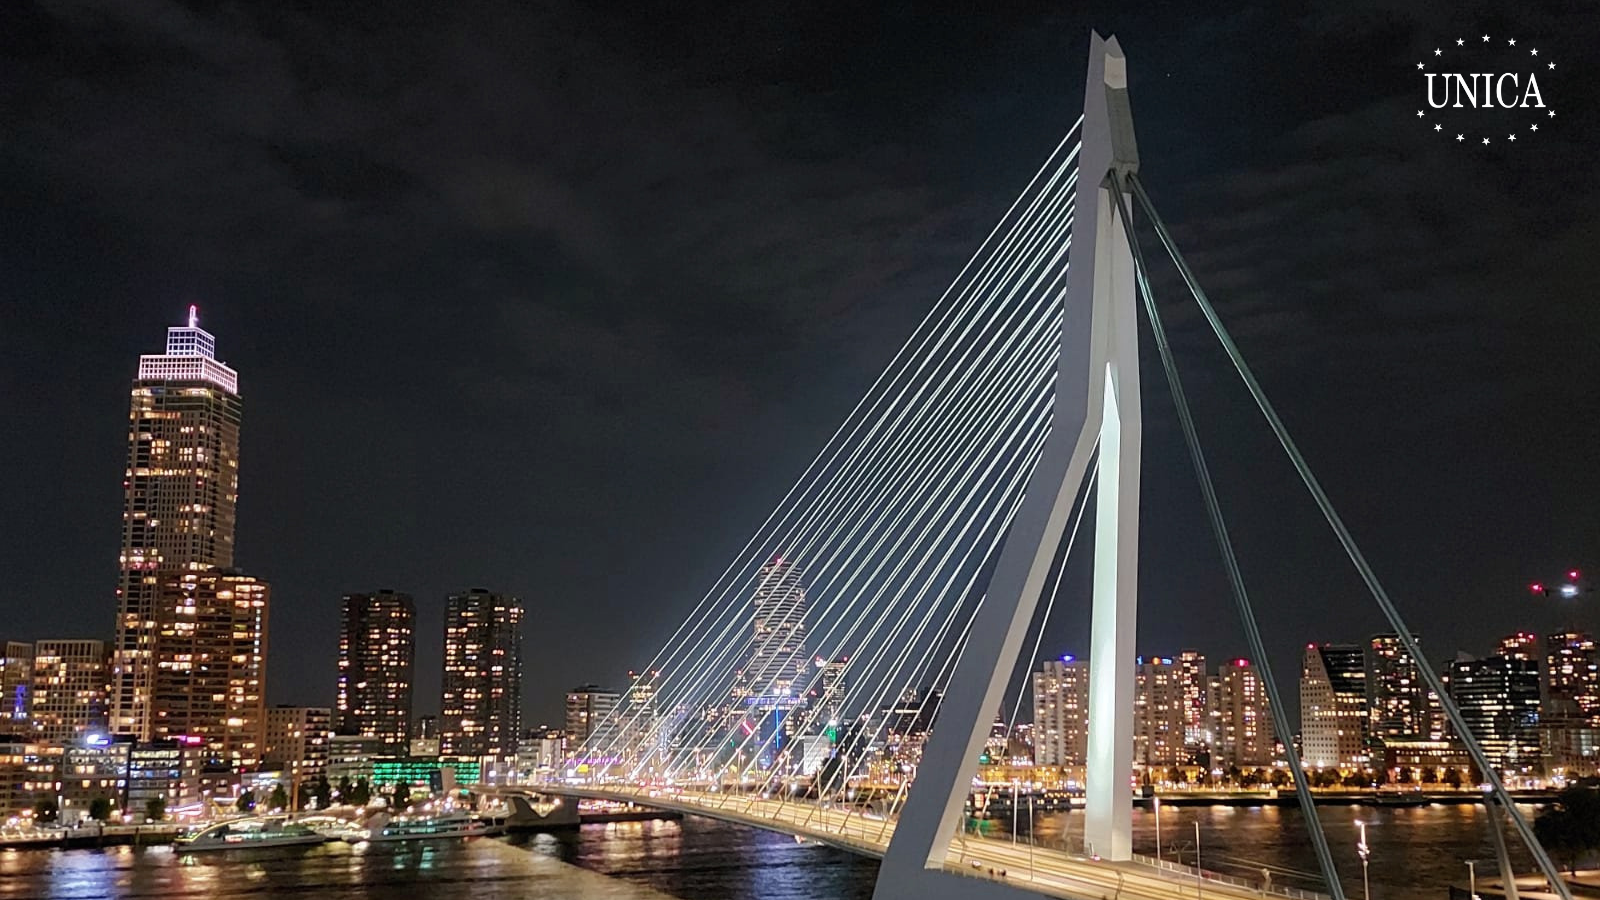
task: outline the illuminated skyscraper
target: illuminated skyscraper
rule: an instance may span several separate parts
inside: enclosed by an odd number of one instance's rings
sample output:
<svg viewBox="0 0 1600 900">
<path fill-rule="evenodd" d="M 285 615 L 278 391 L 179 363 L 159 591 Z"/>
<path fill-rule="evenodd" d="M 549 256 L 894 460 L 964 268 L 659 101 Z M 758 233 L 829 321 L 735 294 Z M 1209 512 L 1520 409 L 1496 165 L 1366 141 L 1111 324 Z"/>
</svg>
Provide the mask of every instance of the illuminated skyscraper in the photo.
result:
<svg viewBox="0 0 1600 900">
<path fill-rule="evenodd" d="M 88 735 L 105 732 L 106 724 L 106 691 L 107 653 L 104 640 L 41 640 L 34 644 L 31 707 L 30 711 L 36 734 L 45 742 L 61 746 L 78 746 Z"/>
<path fill-rule="evenodd" d="M 1276 737 L 1265 688 L 1258 671 L 1247 659 L 1239 658 L 1223 663 L 1219 668 L 1216 684 L 1213 749 L 1212 759 L 1215 766 L 1247 768 L 1271 766 L 1274 762 Z"/>
<path fill-rule="evenodd" d="M 1546 650 L 1544 712 L 1545 718 L 1584 719 L 1593 723 L 1600 715 L 1600 659 L 1593 636 L 1584 632 L 1566 631 L 1547 635 L 1545 643 Z"/>
<path fill-rule="evenodd" d="M 1322 644 L 1306 646 L 1300 685 L 1302 747 L 1304 763 L 1309 767 L 1347 769 L 1364 765 L 1367 758 L 1365 741 L 1368 719 L 1365 652 L 1361 645 Z"/>
<path fill-rule="evenodd" d="M 1501 639 L 1498 646 L 1498 656 L 1507 659 L 1531 661 L 1537 665 L 1541 660 L 1539 636 L 1535 632 L 1519 631 Z"/>
<path fill-rule="evenodd" d="M 1532 659 L 1495 656 L 1484 659 L 1458 658 L 1449 668 L 1449 691 L 1469 729 L 1479 742 L 1492 765 L 1504 772 L 1525 774 L 1534 770 L 1540 762 L 1539 721 L 1540 689 L 1539 663 Z"/>
<path fill-rule="evenodd" d="M 440 724 L 441 753 L 448 756 L 514 755 L 521 732 L 521 680 L 522 670 L 521 627 L 524 611 L 519 599 L 476 588 L 448 598 L 445 623 L 444 666 Z"/>
<path fill-rule="evenodd" d="M 1183 687 L 1178 663 L 1171 657 L 1140 658 L 1138 663 L 1135 692 L 1135 763 L 1152 768 L 1180 765 L 1189 761 L 1185 746 L 1185 709 Z"/>
<path fill-rule="evenodd" d="M 1186 744 L 1191 751 L 1202 749 L 1210 743 L 1210 724 L 1208 710 L 1208 670 L 1205 656 L 1195 650 L 1182 650 L 1178 658 Z"/>
<path fill-rule="evenodd" d="M 186 325 L 169 328 L 165 354 L 142 356 L 131 392 L 116 635 L 112 660 L 111 727 L 116 732 L 150 740 L 155 730 L 152 702 L 159 630 L 158 601 L 166 571 L 199 571 L 233 565 L 241 406 L 236 372 L 215 358 L 213 336 L 199 327 L 193 306 Z"/>
<path fill-rule="evenodd" d="M 810 659 L 804 650 L 806 598 L 801 571 L 792 563 L 779 557 L 759 569 L 752 601 L 752 648 L 749 662 L 743 671 L 743 684 L 750 695 L 758 697 L 788 697 L 802 685 Z"/>
<path fill-rule="evenodd" d="M 848 691 L 847 673 L 849 662 L 849 657 L 841 657 L 830 661 L 820 656 L 813 659 L 813 665 L 818 672 L 820 683 L 815 685 L 812 690 L 813 701 L 812 706 L 818 713 L 816 719 L 820 724 L 840 720 L 844 714 L 843 707 Z"/>
<path fill-rule="evenodd" d="M 270 587 L 265 581 L 230 570 L 172 572 L 162 585 L 155 671 L 152 688 L 152 733 L 157 740 L 187 738 L 204 746 L 209 760 L 237 769 L 259 763 L 265 748 L 265 683 Z"/>
<path fill-rule="evenodd" d="M 1089 662 L 1064 655 L 1061 659 L 1043 661 L 1038 672 L 1033 674 L 1034 727 L 1033 732 L 1035 764 L 1051 766 L 1082 766 L 1086 764 L 1087 745 L 1089 681 Z"/>
<path fill-rule="evenodd" d="M 1367 684 L 1370 693 L 1369 734 L 1386 739 L 1404 738 L 1423 739 L 1431 737 L 1430 694 L 1420 678 L 1417 661 L 1407 652 L 1397 634 L 1378 634 L 1369 639 L 1366 650 Z M 1413 639 L 1420 642 L 1420 637 L 1413 634 Z"/>
<path fill-rule="evenodd" d="M 350 594 L 343 597 L 333 729 L 339 734 L 378 738 L 395 753 L 404 753 L 411 737 L 415 648 L 415 607 L 410 595 L 389 590 L 366 594 Z"/>
</svg>

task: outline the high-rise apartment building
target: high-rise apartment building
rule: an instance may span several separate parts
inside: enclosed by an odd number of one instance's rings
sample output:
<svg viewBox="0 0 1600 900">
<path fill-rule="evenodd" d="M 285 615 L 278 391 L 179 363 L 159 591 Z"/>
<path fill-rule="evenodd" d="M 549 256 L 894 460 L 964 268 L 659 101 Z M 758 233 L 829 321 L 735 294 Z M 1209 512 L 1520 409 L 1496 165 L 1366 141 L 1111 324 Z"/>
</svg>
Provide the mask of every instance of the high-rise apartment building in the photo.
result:
<svg viewBox="0 0 1600 900">
<path fill-rule="evenodd" d="M 107 725 L 107 652 L 104 640 L 41 640 L 34 644 L 30 714 L 35 733 L 44 742 L 61 746 L 80 745 L 87 736 L 105 732 Z"/>
<path fill-rule="evenodd" d="M 1172 657 L 1151 657 L 1138 660 L 1135 690 L 1135 726 L 1134 763 L 1149 768 L 1175 766 L 1188 762 L 1189 755 L 1186 749 L 1186 708 L 1180 668 Z"/>
<path fill-rule="evenodd" d="M 296 800 L 299 787 L 317 776 L 326 774 L 331 740 L 331 709 L 322 707 L 302 707 L 279 705 L 266 710 L 264 766 L 281 770 L 285 779 L 291 786 L 291 798 Z"/>
<path fill-rule="evenodd" d="M 1276 733 L 1270 711 L 1266 689 L 1259 672 L 1247 659 L 1236 658 L 1220 665 L 1216 679 L 1213 723 L 1212 760 L 1213 766 L 1252 768 L 1272 766 L 1275 760 Z"/>
<path fill-rule="evenodd" d="M 1369 694 L 1369 734 L 1384 739 L 1425 739 L 1433 737 L 1430 695 L 1420 676 L 1417 661 L 1408 653 L 1397 634 L 1390 633 L 1371 636 L 1366 647 L 1366 675 Z M 1420 643 L 1420 637 L 1414 634 L 1412 638 Z"/>
<path fill-rule="evenodd" d="M 1047 766 L 1082 766 L 1086 764 L 1087 744 L 1089 683 L 1089 664 L 1070 655 L 1043 661 L 1033 676 L 1034 727 L 1033 732 L 1035 764 Z"/>
<path fill-rule="evenodd" d="M 1179 675 L 1182 697 L 1185 737 L 1185 742 L 1192 753 L 1209 745 L 1210 717 L 1208 711 L 1209 675 L 1206 657 L 1195 650 L 1182 650 L 1178 657 Z"/>
<path fill-rule="evenodd" d="M 1546 635 L 1545 644 L 1544 693 L 1544 717 L 1558 719 L 1583 719 L 1595 725 L 1600 717 L 1600 657 L 1593 636 L 1589 633 L 1570 630 Z"/>
<path fill-rule="evenodd" d="M 831 661 L 818 655 L 813 661 L 815 672 L 810 693 L 815 722 L 821 725 L 842 720 L 844 716 L 844 704 L 847 698 L 849 689 L 848 677 L 849 657 L 840 657 Z"/>
<path fill-rule="evenodd" d="M 30 735 L 32 731 L 30 712 L 34 657 L 34 645 L 30 642 L 7 641 L 4 646 L 4 655 L 0 657 L 0 733 L 16 736 Z"/>
<path fill-rule="evenodd" d="M 116 634 L 112 658 L 111 728 L 147 741 L 155 735 L 154 691 L 161 617 L 160 596 L 167 571 L 202 571 L 233 566 L 241 405 L 236 372 L 215 358 L 214 337 L 199 327 L 193 306 L 186 325 L 169 328 L 165 354 L 142 356 L 131 391 Z"/>
<path fill-rule="evenodd" d="M 621 699 L 621 694 L 592 684 L 586 684 L 567 691 L 565 706 L 565 730 L 569 749 L 575 750 L 587 743 L 590 750 L 605 751 L 618 726 L 616 711 Z"/>
<path fill-rule="evenodd" d="M 234 570 L 170 572 L 159 596 L 160 612 L 151 700 L 154 738 L 160 740 L 186 738 L 205 747 L 209 761 L 235 768 L 256 765 L 262 758 L 265 736 L 265 685 L 270 586 L 265 582 Z"/>
<path fill-rule="evenodd" d="M 524 612 L 520 599 L 477 588 L 448 597 L 445 622 L 444 661 L 440 723 L 441 754 L 453 756 L 515 755 L 521 731 L 522 623 Z"/>
<path fill-rule="evenodd" d="M 1494 656 L 1484 659 L 1458 658 L 1449 667 L 1449 691 L 1469 730 L 1478 740 L 1492 765 L 1503 772 L 1528 773 L 1540 762 L 1539 720 L 1540 688 L 1539 664 L 1535 659 Z"/>
<path fill-rule="evenodd" d="M 1507 659 L 1531 661 L 1537 664 L 1541 659 L 1540 641 L 1536 633 L 1529 631 L 1518 631 L 1501 639 L 1498 645 L 1497 656 Z"/>
<path fill-rule="evenodd" d="M 380 739 L 387 748 L 403 754 L 411 737 L 415 649 L 415 605 L 410 595 L 382 589 L 374 593 L 350 594 L 343 597 L 338 653 L 338 669 L 333 722 L 336 733 Z"/>
<path fill-rule="evenodd" d="M 1361 645 L 1311 644 L 1305 649 L 1300 685 L 1302 748 L 1305 765 L 1315 768 L 1350 768 L 1363 766 L 1367 760 L 1365 741 L 1368 718 L 1365 651 Z"/>
<path fill-rule="evenodd" d="M 798 693 L 804 687 L 810 658 L 804 649 L 806 597 L 801 570 L 792 562 L 778 557 L 759 569 L 752 601 L 752 641 L 749 661 L 741 673 L 742 693 L 748 696 L 782 698 Z"/>
</svg>

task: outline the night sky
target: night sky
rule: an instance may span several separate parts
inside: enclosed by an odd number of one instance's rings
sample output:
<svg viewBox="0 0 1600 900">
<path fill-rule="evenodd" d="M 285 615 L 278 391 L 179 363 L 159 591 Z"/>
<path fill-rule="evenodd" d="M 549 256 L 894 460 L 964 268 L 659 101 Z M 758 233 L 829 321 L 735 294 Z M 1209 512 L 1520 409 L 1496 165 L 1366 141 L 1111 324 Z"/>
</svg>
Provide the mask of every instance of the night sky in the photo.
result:
<svg viewBox="0 0 1600 900">
<path fill-rule="evenodd" d="M 420 612 L 418 713 L 436 708 L 444 595 L 478 585 L 525 598 L 529 724 L 555 719 L 564 689 L 585 680 L 616 684 L 653 654 L 860 396 L 1078 113 L 1089 27 L 1117 35 L 1129 57 L 1144 179 L 1258 374 L 1431 655 L 1488 651 L 1498 635 L 1521 627 L 1600 626 L 1599 596 L 1566 603 L 1529 596 L 1526 583 L 1600 563 L 1599 196 L 1595 168 L 1600 7 L 1584 4 L 1257 4 L 1196 16 L 1168 4 L 1028 5 L 957 14 L 933 4 L 179 3 L 168 0 L 11 0 L 0 16 L 0 409 L 9 427 L 0 458 L 11 484 L 0 496 L 0 638 L 112 636 L 128 385 L 140 353 L 156 352 L 191 302 L 241 378 L 244 407 L 237 564 L 274 583 L 270 701 L 330 704 L 339 595 L 387 586 L 415 594 Z M 1151 242 L 1147 243 L 1203 434 L 1280 675 L 1295 675 L 1301 642 L 1360 639 L 1383 628 L 1380 617 Z M 1243 642 L 1153 352 L 1147 358 L 1140 650 L 1242 653 Z M 1487 148 L 1430 131 L 1416 62 L 1483 34 L 1538 49 L 1545 118 L 1536 139 L 1504 140 L 1534 120 L 1527 111 L 1451 110 L 1446 128 L 1496 136 Z M 1052 630 L 1047 651 L 1083 651 L 1087 600 L 1077 594 Z M 1481 58 L 1521 72 L 1530 64 L 1508 53 Z"/>
</svg>

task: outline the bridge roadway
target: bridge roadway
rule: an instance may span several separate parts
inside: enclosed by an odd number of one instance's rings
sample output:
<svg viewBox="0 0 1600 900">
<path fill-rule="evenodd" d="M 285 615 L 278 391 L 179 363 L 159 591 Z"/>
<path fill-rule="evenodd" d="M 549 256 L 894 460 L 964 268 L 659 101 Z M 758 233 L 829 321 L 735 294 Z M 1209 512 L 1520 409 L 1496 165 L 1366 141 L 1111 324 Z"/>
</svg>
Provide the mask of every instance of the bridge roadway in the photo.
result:
<svg viewBox="0 0 1600 900">
<path fill-rule="evenodd" d="M 1259 887 L 1209 874 L 1203 880 L 1196 877 L 1193 869 L 1168 869 L 1137 862 L 1116 863 L 1071 855 L 1060 849 L 967 834 L 953 840 L 946 862 L 947 871 L 969 877 L 1002 880 L 1028 891 L 1076 900 L 1237 900 L 1287 897 L 1299 900 L 1327 900 L 1326 895 L 1275 886 L 1268 895 Z M 810 803 L 750 795 L 665 788 L 632 788 L 624 786 L 541 785 L 538 790 L 569 797 L 628 803 L 708 817 L 792 835 L 881 859 L 895 828 L 893 820 L 865 816 L 857 810 L 819 807 Z"/>
</svg>

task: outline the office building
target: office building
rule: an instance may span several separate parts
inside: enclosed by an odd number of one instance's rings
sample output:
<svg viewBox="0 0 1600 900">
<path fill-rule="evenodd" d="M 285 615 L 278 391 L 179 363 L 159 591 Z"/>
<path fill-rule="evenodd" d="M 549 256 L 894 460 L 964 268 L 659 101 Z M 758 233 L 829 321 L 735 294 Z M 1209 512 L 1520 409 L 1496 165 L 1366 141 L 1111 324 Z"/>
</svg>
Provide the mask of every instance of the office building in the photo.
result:
<svg viewBox="0 0 1600 900">
<path fill-rule="evenodd" d="M 339 734 L 378 738 L 396 752 L 403 752 L 411 737 L 415 650 L 415 605 L 410 595 L 389 590 L 347 595 L 342 600 L 333 727 Z"/>
<path fill-rule="evenodd" d="M 521 730 L 522 632 L 523 608 L 519 599 L 477 588 L 448 597 L 445 622 L 443 686 L 440 719 L 441 753 L 446 756 L 475 757 L 489 755 L 513 756 Z"/>
<path fill-rule="evenodd" d="M 81 745 L 86 738 L 105 734 L 107 727 L 107 651 L 105 642 L 98 640 L 40 640 L 34 646 L 34 662 L 30 714 L 35 734 L 45 743 L 61 746 Z"/>
<path fill-rule="evenodd" d="M 1300 685 L 1302 752 L 1305 765 L 1312 768 L 1347 769 L 1363 767 L 1367 763 L 1366 734 L 1369 720 L 1365 652 L 1361 645 L 1311 644 L 1305 649 Z"/>
<path fill-rule="evenodd" d="M 1484 659 L 1458 658 L 1449 667 L 1449 691 L 1469 730 L 1478 740 L 1491 764 L 1505 774 L 1529 774 L 1536 770 L 1540 762 L 1539 712 L 1541 690 L 1537 658 L 1494 656 Z"/>
<path fill-rule="evenodd" d="M 199 327 L 193 306 L 186 325 L 169 328 L 165 354 L 142 356 L 131 391 L 116 632 L 112 659 L 111 730 L 147 741 L 156 734 L 154 695 L 161 620 L 161 595 L 168 572 L 195 572 L 233 566 L 241 407 L 236 372 L 215 358 L 213 336 Z"/>
<path fill-rule="evenodd" d="M 1089 684 L 1089 666 L 1087 661 L 1069 655 L 1041 662 L 1039 671 L 1033 673 L 1033 750 L 1035 764 L 1043 766 L 1080 767 L 1086 765 L 1087 745 Z"/>
<path fill-rule="evenodd" d="M 232 570 L 173 572 L 162 586 L 160 628 L 157 637 L 157 663 L 152 689 L 153 729 L 155 740 L 189 739 L 206 750 L 209 763 L 234 771 L 260 763 L 265 739 L 265 685 L 270 586 L 264 581 Z"/>
</svg>

